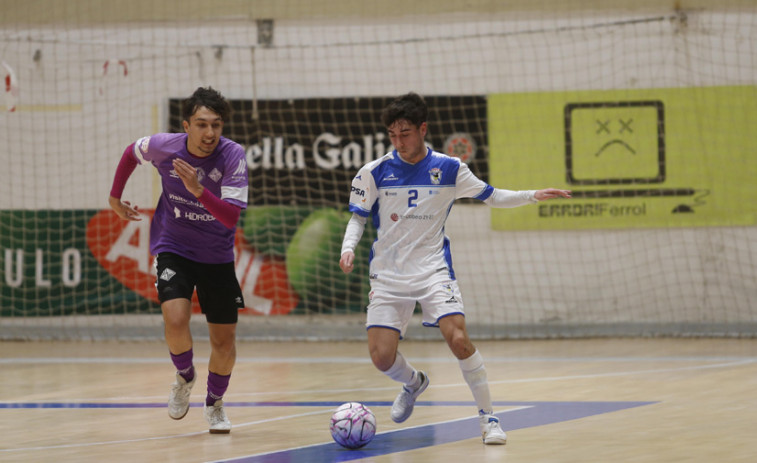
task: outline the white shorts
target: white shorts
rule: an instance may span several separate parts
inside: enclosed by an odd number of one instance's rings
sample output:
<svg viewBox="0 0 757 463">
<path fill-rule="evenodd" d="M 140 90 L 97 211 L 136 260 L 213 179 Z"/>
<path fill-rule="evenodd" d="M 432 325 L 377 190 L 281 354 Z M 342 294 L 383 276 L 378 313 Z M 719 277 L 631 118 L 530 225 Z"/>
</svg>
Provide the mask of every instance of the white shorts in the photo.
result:
<svg viewBox="0 0 757 463">
<path fill-rule="evenodd" d="M 367 318 L 366 327 L 383 327 L 397 330 L 403 338 L 413 313 L 417 302 L 421 305 L 422 313 L 422 322 L 425 327 L 438 327 L 439 320 L 444 317 L 455 314 L 464 315 L 463 302 L 457 281 L 446 279 L 436 282 L 427 287 L 408 292 L 397 292 L 381 286 L 371 290 L 367 310 Z"/>
</svg>

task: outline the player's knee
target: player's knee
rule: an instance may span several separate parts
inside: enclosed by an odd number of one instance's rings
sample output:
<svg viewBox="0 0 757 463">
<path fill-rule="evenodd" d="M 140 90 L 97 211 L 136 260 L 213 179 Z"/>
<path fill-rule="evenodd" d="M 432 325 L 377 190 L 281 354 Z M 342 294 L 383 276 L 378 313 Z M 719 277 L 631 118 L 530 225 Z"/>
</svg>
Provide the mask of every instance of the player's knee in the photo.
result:
<svg viewBox="0 0 757 463">
<path fill-rule="evenodd" d="M 449 337 L 448 342 L 450 349 L 458 359 L 467 358 L 475 352 L 475 349 L 465 331 L 459 330 L 454 333 Z"/>
<path fill-rule="evenodd" d="M 211 348 L 215 353 L 224 358 L 232 357 L 236 355 L 235 345 L 233 340 L 223 340 L 221 341 L 211 342 Z"/>
<path fill-rule="evenodd" d="M 396 352 L 390 352 L 384 349 L 377 348 L 375 349 L 371 349 L 370 354 L 371 359 L 374 365 L 378 370 L 382 371 L 386 371 L 390 369 L 394 363 L 396 355 Z"/>
<path fill-rule="evenodd" d="M 189 330 L 189 325 L 188 320 L 181 317 L 164 317 L 164 326 L 165 332 L 167 336 L 176 336 L 184 334 Z"/>
</svg>

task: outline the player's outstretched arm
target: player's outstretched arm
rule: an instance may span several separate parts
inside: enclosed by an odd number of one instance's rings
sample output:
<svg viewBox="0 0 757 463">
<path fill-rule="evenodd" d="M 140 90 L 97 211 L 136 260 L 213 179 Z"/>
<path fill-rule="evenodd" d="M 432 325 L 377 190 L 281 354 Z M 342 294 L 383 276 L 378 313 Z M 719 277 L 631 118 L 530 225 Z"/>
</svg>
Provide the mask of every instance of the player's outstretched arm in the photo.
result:
<svg viewBox="0 0 757 463">
<path fill-rule="evenodd" d="M 546 188 L 548 189 L 537 190 L 534 194 L 534 198 L 539 201 L 557 198 L 559 197 L 566 198 L 571 198 L 571 191 L 552 188 Z"/>
<path fill-rule="evenodd" d="M 109 205 L 120 218 L 126 220 L 134 221 L 138 221 L 142 220 L 140 214 L 136 205 L 132 206 L 130 202 L 126 201 L 120 201 L 122 200 L 113 196 L 109 196 Z"/>
</svg>

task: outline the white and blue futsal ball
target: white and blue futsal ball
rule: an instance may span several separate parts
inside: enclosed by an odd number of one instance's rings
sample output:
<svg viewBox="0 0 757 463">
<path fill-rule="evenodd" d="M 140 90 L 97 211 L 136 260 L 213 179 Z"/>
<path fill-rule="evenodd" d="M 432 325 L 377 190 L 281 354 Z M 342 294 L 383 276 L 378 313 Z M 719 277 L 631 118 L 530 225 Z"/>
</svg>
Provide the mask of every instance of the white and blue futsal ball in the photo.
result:
<svg viewBox="0 0 757 463">
<path fill-rule="evenodd" d="M 356 449 L 362 447 L 371 441 L 375 435 L 376 431 L 376 419 L 371 410 L 362 404 L 357 402 L 349 402 L 343 404 L 336 409 L 331 418 L 330 425 L 330 431 L 333 438 L 337 443 L 346 448 L 351 449 Z"/>
</svg>

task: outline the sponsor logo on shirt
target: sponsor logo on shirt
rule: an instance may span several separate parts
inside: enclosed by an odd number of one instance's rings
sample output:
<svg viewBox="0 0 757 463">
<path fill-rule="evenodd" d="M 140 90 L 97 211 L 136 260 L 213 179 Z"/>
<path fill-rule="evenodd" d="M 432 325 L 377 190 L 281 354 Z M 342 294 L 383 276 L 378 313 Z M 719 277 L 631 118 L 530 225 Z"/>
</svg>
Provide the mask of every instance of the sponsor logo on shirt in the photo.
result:
<svg viewBox="0 0 757 463">
<path fill-rule="evenodd" d="M 168 197 L 172 202 L 179 203 L 196 207 L 205 209 L 204 208 L 204 204 L 203 206 L 199 201 L 190 201 L 183 197 L 169 192 Z"/>
<path fill-rule="evenodd" d="M 208 175 L 213 181 L 217 183 L 222 177 L 222 173 L 215 168 L 213 168 L 213 169 Z"/>
<path fill-rule="evenodd" d="M 351 189 L 351 193 L 353 193 L 358 196 L 363 197 L 365 196 L 365 190 L 352 186 Z"/>
<path fill-rule="evenodd" d="M 400 215 L 396 213 L 390 214 L 390 219 L 395 222 L 399 221 L 400 219 L 415 220 L 433 220 L 435 216 L 432 214 L 410 214 Z"/>
<path fill-rule="evenodd" d="M 183 218 L 192 221 L 212 222 L 216 220 L 214 216 L 208 213 L 204 214 L 201 214 L 193 212 L 186 212 L 183 214 Z"/>
<path fill-rule="evenodd" d="M 389 176 L 383 178 L 385 179 L 382 180 L 387 181 L 395 181 L 400 179 L 393 174 L 395 173 L 390 173 Z"/>
</svg>

